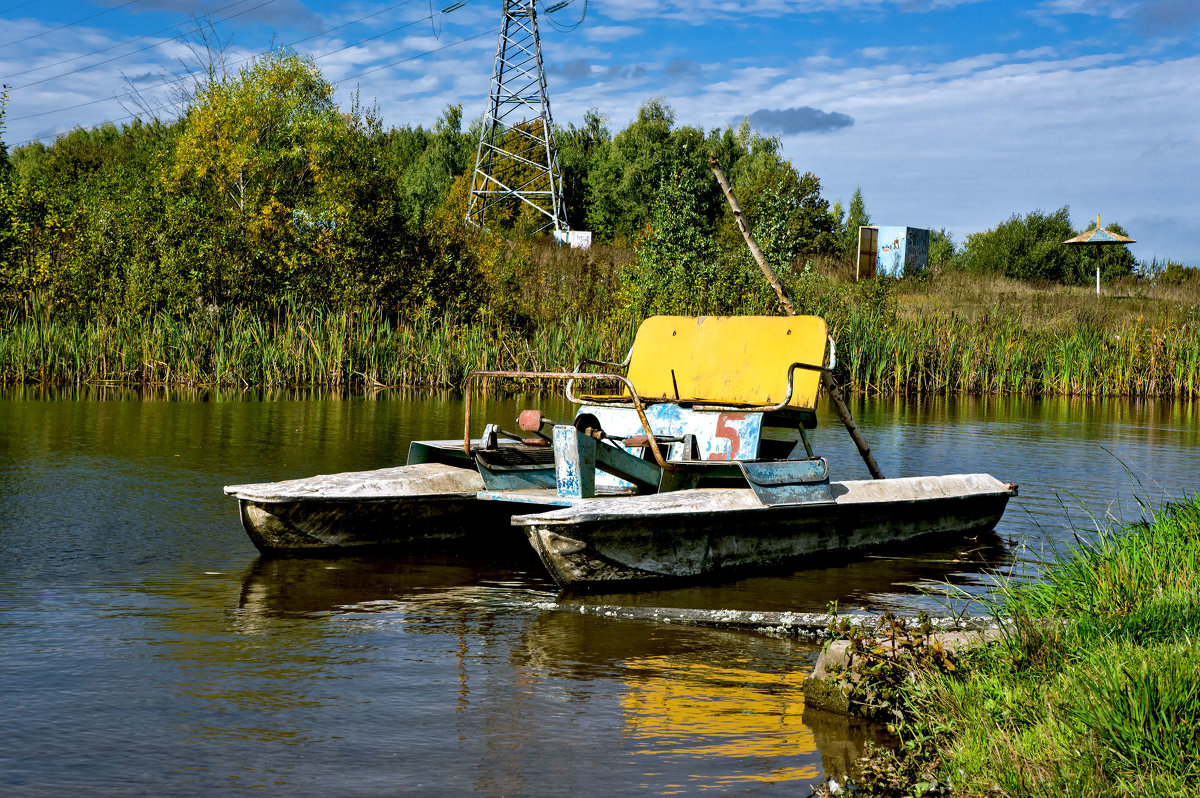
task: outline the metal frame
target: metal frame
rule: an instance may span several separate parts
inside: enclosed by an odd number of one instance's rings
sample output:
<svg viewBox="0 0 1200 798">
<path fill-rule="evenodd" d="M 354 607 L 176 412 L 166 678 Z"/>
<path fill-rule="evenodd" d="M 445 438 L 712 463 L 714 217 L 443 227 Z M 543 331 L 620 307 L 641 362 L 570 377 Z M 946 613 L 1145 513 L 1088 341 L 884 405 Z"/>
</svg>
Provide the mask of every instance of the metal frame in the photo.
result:
<svg viewBox="0 0 1200 798">
<path fill-rule="evenodd" d="M 568 380 L 568 386 L 576 379 L 599 381 L 614 381 L 623 383 L 630 392 L 634 406 L 647 436 L 648 444 L 657 464 L 665 470 L 676 470 L 678 465 L 670 462 L 663 456 L 656 437 L 650 427 L 643 405 L 632 384 L 626 377 L 616 374 L 569 372 L 483 371 L 476 371 L 469 374 L 465 382 L 464 391 L 465 416 L 463 449 L 470 456 L 471 452 L 470 445 L 471 395 L 469 388 L 471 381 L 480 378 L 499 377 L 537 379 Z"/>
<path fill-rule="evenodd" d="M 632 403 L 647 437 L 647 443 L 657 464 L 665 470 L 676 470 L 680 466 L 664 458 L 657 439 L 645 414 L 645 403 L 629 380 L 621 374 L 580 372 L 578 368 L 572 372 L 486 371 L 471 372 L 467 377 L 464 386 L 465 412 L 463 450 L 471 456 L 471 421 L 472 405 L 470 383 L 476 379 L 496 377 L 502 378 L 567 380 L 566 395 L 568 400 L 576 404 L 603 402 L 595 397 L 589 397 L 586 401 L 575 396 L 572 390 L 575 380 L 602 382 L 621 382 L 627 389 L 630 395 L 614 398 L 613 403 Z M 789 366 L 786 395 L 782 402 L 770 405 L 737 405 L 693 404 L 693 409 L 708 411 L 760 412 L 765 413 L 781 411 L 789 406 L 793 394 L 795 370 L 800 369 L 830 373 L 831 368 L 796 362 Z M 618 365 L 584 359 L 580 364 Z"/>
<path fill-rule="evenodd" d="M 568 230 L 547 87 L 537 27 L 536 0 L 503 0 L 502 18 L 490 87 L 489 106 L 481 130 L 466 217 L 468 223 L 486 228 L 489 207 L 508 199 L 515 199 L 533 208 L 547 218 L 537 232 L 551 228 L 556 232 Z M 520 141 L 513 150 L 507 149 L 506 141 L 513 133 Z M 528 170 L 531 176 L 519 183 L 521 170 Z"/>
</svg>

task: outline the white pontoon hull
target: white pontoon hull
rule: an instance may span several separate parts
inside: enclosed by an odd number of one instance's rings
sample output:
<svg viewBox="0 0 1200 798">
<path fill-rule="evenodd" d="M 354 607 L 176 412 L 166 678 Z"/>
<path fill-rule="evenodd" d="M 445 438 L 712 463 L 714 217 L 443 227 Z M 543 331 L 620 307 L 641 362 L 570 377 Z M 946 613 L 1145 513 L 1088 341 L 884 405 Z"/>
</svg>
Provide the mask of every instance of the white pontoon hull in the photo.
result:
<svg viewBox="0 0 1200 798">
<path fill-rule="evenodd" d="M 509 505 L 477 501 L 476 495 L 484 486 L 476 470 L 437 463 L 421 463 L 377 470 L 317 476 L 282 482 L 227 486 L 224 493 L 237 497 L 242 525 L 252 542 L 263 554 L 299 554 L 369 546 L 418 548 L 441 547 L 459 543 L 521 545 L 519 535 L 510 536 L 508 523 L 514 509 Z"/>
<path fill-rule="evenodd" d="M 608 589 L 624 584 L 669 579 L 694 579 L 722 571 L 769 567 L 820 554 L 851 552 L 932 536 L 968 536 L 992 530 L 1017 488 L 985 474 L 832 482 L 833 503 L 765 507 L 750 489 L 708 488 L 650 495 L 591 499 L 561 510 L 513 517 L 513 524 L 521 527 L 557 583 L 565 589 Z"/>
</svg>

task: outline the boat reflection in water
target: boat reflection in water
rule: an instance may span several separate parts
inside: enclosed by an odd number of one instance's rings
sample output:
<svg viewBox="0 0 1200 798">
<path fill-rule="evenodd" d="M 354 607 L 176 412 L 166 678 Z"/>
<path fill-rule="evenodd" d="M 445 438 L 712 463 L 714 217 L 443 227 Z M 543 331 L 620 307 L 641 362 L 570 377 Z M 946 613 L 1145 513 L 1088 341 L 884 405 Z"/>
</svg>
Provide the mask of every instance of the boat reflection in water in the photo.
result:
<svg viewBox="0 0 1200 798">
<path fill-rule="evenodd" d="M 983 595 L 993 584 L 992 575 L 1009 571 L 1014 562 L 1014 549 L 994 532 L 952 545 L 904 545 L 852 560 L 831 558 L 802 569 L 755 575 L 710 584 L 682 586 L 648 592 L 563 595 L 561 600 L 579 604 L 773 612 L 825 612 L 833 602 L 843 612 L 891 610 L 911 614 L 922 608 L 934 616 L 955 613 L 986 614 L 986 609 L 968 598 Z"/>
<path fill-rule="evenodd" d="M 823 610 L 830 600 L 874 604 L 873 593 L 896 592 L 896 584 L 945 580 L 966 584 L 1000 563 L 1007 550 L 996 541 L 979 541 L 973 546 L 883 556 L 793 573 L 625 596 L 562 597 L 532 558 L 522 563 L 423 558 L 258 559 L 244 574 L 232 631 L 244 638 L 271 641 L 261 652 L 287 667 L 254 670 L 257 703 L 275 710 L 252 725 L 277 740 L 312 738 L 314 706 L 341 716 L 344 701 L 357 707 L 356 717 L 372 717 L 369 748 L 338 753 L 377 769 L 379 750 L 396 751 L 380 773 L 448 790 L 473 790 L 493 794 L 589 792 L 804 790 L 827 773 L 844 773 L 869 738 L 883 743 L 878 731 L 805 710 L 801 687 L 818 654 L 817 644 L 737 630 L 624 621 L 573 612 L 569 603 L 628 600 L 627 606 L 659 606 L 719 609 Z M 397 716 L 412 719 L 399 727 L 387 720 Z M 304 711 L 280 711 L 289 704 Z"/>
<path fill-rule="evenodd" d="M 767 781 L 813 781 L 821 775 L 814 757 L 819 752 L 812 731 L 803 724 L 802 671 L 769 672 L 755 669 L 748 663 L 742 667 L 720 666 L 693 660 L 662 657 L 634 660 L 627 663 L 632 677 L 653 672 L 656 676 L 631 678 L 624 702 L 627 735 L 637 746 L 636 753 L 643 756 L 704 760 L 721 757 L 726 763 L 722 782 Z M 765 762 L 779 763 L 763 768 Z"/>
</svg>

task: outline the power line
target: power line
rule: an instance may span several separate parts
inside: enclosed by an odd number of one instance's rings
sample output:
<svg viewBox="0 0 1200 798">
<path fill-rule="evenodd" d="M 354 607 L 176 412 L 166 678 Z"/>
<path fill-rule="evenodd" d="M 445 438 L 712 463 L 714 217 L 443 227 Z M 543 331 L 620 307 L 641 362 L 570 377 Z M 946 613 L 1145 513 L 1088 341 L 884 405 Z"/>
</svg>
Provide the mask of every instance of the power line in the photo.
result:
<svg viewBox="0 0 1200 798">
<path fill-rule="evenodd" d="M 22 121 L 61 112 L 74 110 L 121 98 L 132 98 L 130 91 L 69 106 L 19 117 L 10 118 L 10 122 Z M 415 0 L 403 0 L 401 2 L 360 18 L 292 42 L 281 47 L 288 48 L 320 37 L 332 32 L 345 28 L 385 12 L 413 2 Z M 426 21 L 433 17 L 424 17 L 377 35 L 360 40 L 342 48 L 315 56 L 314 60 L 326 57 L 395 31 Z M 190 70 L 170 80 L 164 81 L 164 85 L 168 86 L 180 83 L 198 74 Z M 229 67 L 235 67 L 253 60 L 261 55 L 260 52 L 230 63 Z M 28 84 L 22 88 L 47 81 L 43 80 Z"/>
<path fill-rule="evenodd" d="M 128 6 L 141 1 L 139 0 L 127 0 L 123 3 L 103 10 L 84 18 L 36 33 L 23 38 L 11 41 L 0 45 L 0 47 L 5 47 L 35 38 L 82 23 Z"/>
<path fill-rule="evenodd" d="M 355 47 L 365 42 L 374 40 L 382 37 L 421 23 L 433 17 L 424 17 L 417 19 L 370 37 L 365 38 L 342 47 L 322 54 L 317 56 L 313 56 L 314 60 L 318 60 Z"/>
<path fill-rule="evenodd" d="M 0 14 L 6 14 L 14 10 L 30 5 L 31 5 L 39 0 L 25 0 L 25 2 L 18 3 L 8 7 L 0 11 Z"/>
<path fill-rule="evenodd" d="M 486 36 L 492 35 L 493 31 L 486 30 L 478 34 L 458 40 L 452 43 L 412 56 L 382 65 L 360 73 L 343 78 L 342 81 L 348 81 L 414 60 L 427 55 L 433 54 L 470 41 Z"/>
<path fill-rule="evenodd" d="M 487 30 L 478 34 L 458 40 L 454 42 L 373 68 L 360 73 L 343 78 L 340 82 L 348 81 L 392 67 L 443 51 L 487 35 L 491 35 L 493 31 Z M 122 97 L 129 97 L 128 92 L 123 95 L 114 95 L 69 108 L 45 112 L 16 119 L 10 121 L 18 121 L 48 114 L 55 113 L 111 100 L 118 100 Z M 142 117 L 142 113 L 152 113 L 170 108 L 174 103 L 166 103 L 146 109 L 141 113 L 136 113 L 104 120 L 109 123 L 124 121 Z M 22 147 L 39 141 L 50 136 L 32 138 L 15 144 L 13 148 Z M 416 21 L 421 23 L 431 17 L 426 17 Z"/>
<path fill-rule="evenodd" d="M 290 48 L 303 43 L 342 29 L 349 27 L 371 18 L 403 6 L 410 4 L 416 0 L 401 0 L 403 1 L 380 10 L 343 24 L 292 42 L 282 46 L 286 48 Z M 418 22 L 424 22 L 427 17 L 416 21 Z M 355 43 L 356 44 L 369 40 L 368 38 Z M 252 59 L 243 59 L 243 61 L 236 63 L 243 63 L 247 60 Z"/>
<path fill-rule="evenodd" d="M 142 52 L 160 47 L 164 42 L 160 41 L 133 51 L 75 69 L 52 76 L 27 83 L 20 86 L 12 87 L 15 89 L 22 89 L 38 85 L 56 80 L 60 78 L 81 72 L 109 63 L 123 59 Z M 217 21 L 218 23 L 228 21 L 235 18 L 252 12 L 276 1 L 274 0 L 265 0 L 257 5 L 248 8 Z M 136 41 L 148 36 L 142 36 L 130 41 Z M 230 5 L 236 5 L 247 0 L 238 0 L 238 2 Z M 173 37 L 171 41 L 177 41 L 181 37 Z M 81 56 L 77 58 L 88 57 L 86 56 Z M 126 42 L 122 44 L 127 44 L 130 42 Z"/>
<path fill-rule="evenodd" d="M 46 69 L 97 55 L 190 23 L 194 19 L 162 28 L 157 31 L 90 53 L 63 60 L 54 64 L 45 65 L 4 76 L 5 79 Z M 132 56 L 161 46 L 164 42 L 157 42 L 136 50 L 47 78 L 37 80 L 14 88 L 21 89 L 47 82 Z M 372 13 L 301 39 L 284 46 L 290 47 L 354 25 L 371 18 L 411 3 L 416 0 L 404 0 Z M 214 24 L 219 24 L 251 12 L 276 1 L 266 0 L 264 2 L 216 21 Z M 237 0 L 209 14 L 216 14 L 250 0 Z M 172 40 L 181 41 L 183 36 L 176 36 Z"/>
<path fill-rule="evenodd" d="M 552 29 L 564 33 L 572 32 L 576 29 L 584 22 L 587 12 L 587 0 L 583 0 L 583 8 L 579 20 L 569 25 L 561 25 L 554 20 L 554 13 L 561 10 L 577 1 L 575 0 L 567 0 L 555 5 L 542 14 Z"/>
<path fill-rule="evenodd" d="M 191 23 L 196 18 L 192 18 L 187 21 L 166 26 L 150 33 L 141 35 L 131 39 L 88 53 L 83 54 L 56 62 L 35 67 L 6 75 L 1 79 L 7 79 L 59 66 L 107 52 L 127 45 Z M 208 13 L 209 15 L 219 13 L 235 6 L 242 4 L 250 0 L 236 0 L 234 2 Z M 144 50 L 138 50 L 125 55 L 130 55 Z M 30 0 L 30 2 L 37 2 L 37 0 Z M 219 21 L 224 22 L 227 18 Z M 268 0 L 269 3 L 275 0 Z"/>
</svg>

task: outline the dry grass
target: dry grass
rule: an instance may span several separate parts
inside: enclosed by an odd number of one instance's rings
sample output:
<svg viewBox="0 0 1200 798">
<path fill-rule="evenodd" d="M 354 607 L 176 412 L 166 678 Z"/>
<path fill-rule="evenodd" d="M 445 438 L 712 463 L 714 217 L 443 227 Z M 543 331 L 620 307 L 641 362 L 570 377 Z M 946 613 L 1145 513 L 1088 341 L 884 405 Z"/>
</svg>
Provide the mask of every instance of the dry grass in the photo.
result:
<svg viewBox="0 0 1200 798">
<path fill-rule="evenodd" d="M 955 316 L 969 322 L 998 317 L 1010 319 L 1025 330 L 1044 331 L 1081 323 L 1098 324 L 1108 329 L 1139 321 L 1152 327 L 1195 318 L 1200 312 L 1200 284 L 1168 285 L 1130 279 L 1117 284 L 1101 287 L 1101 297 L 1096 296 L 1094 286 L 1069 286 L 1023 282 L 1002 277 L 949 272 L 936 275 L 925 282 L 900 283 L 897 313 L 903 318 L 928 318 L 932 316 Z"/>
</svg>

